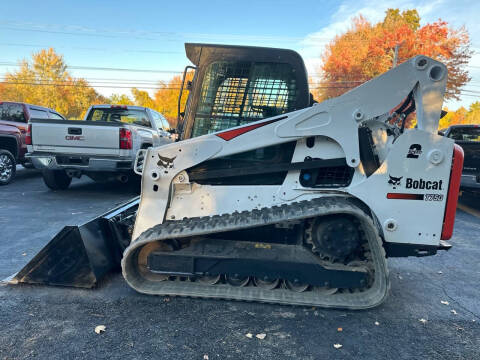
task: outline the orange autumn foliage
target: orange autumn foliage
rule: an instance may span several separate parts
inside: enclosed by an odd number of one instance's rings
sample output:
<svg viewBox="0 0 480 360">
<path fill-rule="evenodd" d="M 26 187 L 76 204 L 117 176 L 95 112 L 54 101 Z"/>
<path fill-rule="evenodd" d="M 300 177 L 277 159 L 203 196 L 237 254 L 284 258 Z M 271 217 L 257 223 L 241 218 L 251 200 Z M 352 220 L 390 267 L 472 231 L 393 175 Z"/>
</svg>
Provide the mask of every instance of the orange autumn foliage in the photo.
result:
<svg viewBox="0 0 480 360">
<path fill-rule="evenodd" d="M 401 13 L 398 9 L 388 9 L 384 21 L 372 25 L 361 15 L 355 18 L 351 27 L 346 33 L 336 36 L 334 40 L 326 46 L 322 59 L 322 78 L 316 85 L 314 95 L 318 101 L 339 95 L 360 84 L 389 70 L 393 65 L 394 60 L 395 46 L 398 45 L 398 64 L 420 54 L 426 55 L 445 63 L 449 72 L 446 98 L 458 99 L 462 88 L 470 79 L 466 66 L 472 54 L 470 46 L 468 33 L 465 28 L 453 29 L 444 21 L 440 20 L 420 27 L 420 18 L 416 10 L 408 10 Z"/>
</svg>

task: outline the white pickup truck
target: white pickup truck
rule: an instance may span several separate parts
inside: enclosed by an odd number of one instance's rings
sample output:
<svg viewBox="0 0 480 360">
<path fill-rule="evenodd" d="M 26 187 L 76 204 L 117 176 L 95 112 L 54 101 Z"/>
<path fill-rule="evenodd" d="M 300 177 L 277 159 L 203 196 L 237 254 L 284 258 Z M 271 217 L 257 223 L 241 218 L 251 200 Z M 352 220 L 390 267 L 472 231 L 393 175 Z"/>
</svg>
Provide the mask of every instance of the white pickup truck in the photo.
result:
<svg viewBox="0 0 480 360">
<path fill-rule="evenodd" d="M 95 181 L 105 181 L 116 179 L 122 182 L 127 182 L 131 177 L 136 176 L 133 171 L 135 157 L 138 150 L 162 145 L 173 141 L 170 127 L 164 116 L 149 108 L 133 106 L 113 105 L 94 105 L 89 108 L 83 120 L 69 120 L 33 119 L 29 121 L 26 137 L 28 151 L 26 155 L 37 169 L 41 169 L 45 184 L 52 189 L 66 189 L 70 185 L 72 178 L 87 175 Z"/>
</svg>

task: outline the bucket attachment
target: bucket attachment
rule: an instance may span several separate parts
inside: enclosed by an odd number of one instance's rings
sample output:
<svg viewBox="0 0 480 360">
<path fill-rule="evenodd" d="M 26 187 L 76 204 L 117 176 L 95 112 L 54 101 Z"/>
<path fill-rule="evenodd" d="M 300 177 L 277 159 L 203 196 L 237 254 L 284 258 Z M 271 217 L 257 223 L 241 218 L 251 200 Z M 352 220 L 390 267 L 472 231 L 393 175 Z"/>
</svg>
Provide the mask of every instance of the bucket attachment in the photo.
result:
<svg viewBox="0 0 480 360">
<path fill-rule="evenodd" d="M 113 270 L 120 268 L 120 262 L 124 248 L 130 243 L 130 232 L 129 228 L 133 225 L 139 201 L 138 197 L 80 226 L 65 226 L 31 261 L 10 280 L 11 284 L 23 283 L 68 286 L 87 288 L 93 287 L 104 275 Z"/>
</svg>

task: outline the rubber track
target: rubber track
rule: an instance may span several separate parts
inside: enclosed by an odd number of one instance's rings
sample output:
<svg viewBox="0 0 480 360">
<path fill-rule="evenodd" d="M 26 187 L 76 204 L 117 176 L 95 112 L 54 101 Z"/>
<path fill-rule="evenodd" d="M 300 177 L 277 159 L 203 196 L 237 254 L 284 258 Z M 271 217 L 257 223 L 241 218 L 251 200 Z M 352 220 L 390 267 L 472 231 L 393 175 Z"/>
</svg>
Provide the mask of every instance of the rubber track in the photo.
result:
<svg viewBox="0 0 480 360">
<path fill-rule="evenodd" d="M 266 208 L 207 217 L 190 218 L 176 221 L 168 221 L 150 228 L 143 233 L 126 248 L 122 261 L 122 273 L 127 282 L 132 288 L 141 293 L 157 295 L 171 295 L 195 297 L 231 299 L 238 300 L 332 308 L 355 309 L 365 309 L 377 306 L 383 302 L 387 296 L 390 285 L 388 277 L 388 271 L 385 254 L 380 237 L 372 219 L 345 197 L 334 196 L 324 197 Z M 268 290 L 253 286 L 235 287 L 227 284 L 205 285 L 197 282 L 179 281 L 157 281 L 147 280 L 138 272 L 137 256 L 142 246 L 155 241 L 204 235 L 221 232 L 231 231 L 334 214 L 349 214 L 355 216 L 359 220 L 361 228 L 368 243 L 371 254 L 375 276 L 372 286 L 364 291 L 351 293 L 345 292 L 328 295 L 324 295 L 319 292 L 311 291 L 299 293 L 286 289 L 279 289 Z"/>
</svg>

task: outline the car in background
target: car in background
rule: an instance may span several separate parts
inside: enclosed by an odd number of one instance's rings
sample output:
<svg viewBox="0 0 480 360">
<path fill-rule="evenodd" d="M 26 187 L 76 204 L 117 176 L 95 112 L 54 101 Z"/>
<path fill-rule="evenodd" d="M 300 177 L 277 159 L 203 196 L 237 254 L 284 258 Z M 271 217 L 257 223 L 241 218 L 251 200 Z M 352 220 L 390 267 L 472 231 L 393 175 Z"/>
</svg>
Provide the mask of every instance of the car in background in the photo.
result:
<svg viewBox="0 0 480 360">
<path fill-rule="evenodd" d="M 461 181 L 461 190 L 469 192 L 480 193 L 480 125 L 476 124 L 470 125 L 453 125 L 446 129 L 439 130 L 439 134 L 450 138 L 460 145 L 464 151 L 464 163 Z"/>
<path fill-rule="evenodd" d="M 43 178 L 46 185 L 53 190 L 65 189 L 69 187 L 73 177 L 80 177 L 85 175 L 98 182 L 117 180 L 124 183 L 140 179 L 133 171 L 137 150 L 159 146 L 173 142 L 172 133 L 174 132 L 163 115 L 150 108 L 136 106 L 116 105 L 93 105 L 88 110 L 83 120 L 75 120 L 31 119 L 29 125 L 27 133 L 28 152 L 26 156 L 30 159 L 36 168 L 42 170 Z"/>
<path fill-rule="evenodd" d="M 32 118 L 43 119 L 48 119 L 65 120 L 65 117 L 54 110 L 45 107 L 19 102 L 6 102 L 0 102 L 0 185 L 5 185 L 12 181 L 16 173 L 16 164 L 20 164 L 27 168 L 33 168 L 32 164 L 25 156 L 27 149 L 25 141 L 28 121 Z"/>
</svg>

